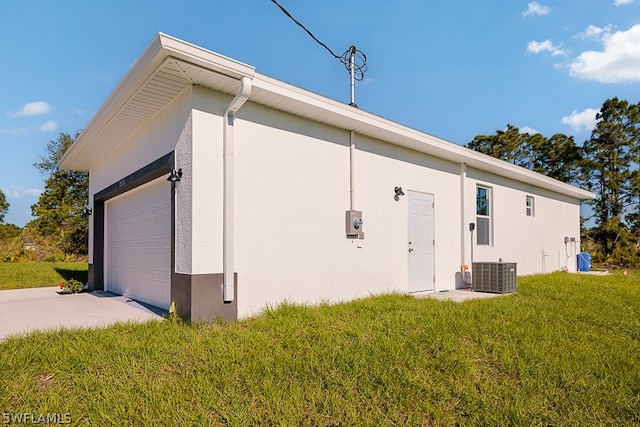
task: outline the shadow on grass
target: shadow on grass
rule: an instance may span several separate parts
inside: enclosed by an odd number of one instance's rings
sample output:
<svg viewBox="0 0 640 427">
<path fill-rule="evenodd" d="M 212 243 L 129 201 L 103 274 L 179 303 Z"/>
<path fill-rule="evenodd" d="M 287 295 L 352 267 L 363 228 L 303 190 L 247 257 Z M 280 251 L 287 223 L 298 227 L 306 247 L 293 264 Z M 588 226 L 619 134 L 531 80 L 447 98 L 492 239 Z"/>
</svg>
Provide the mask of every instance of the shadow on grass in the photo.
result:
<svg viewBox="0 0 640 427">
<path fill-rule="evenodd" d="M 66 281 L 73 279 L 77 280 L 82 283 L 86 283 L 88 280 L 88 273 L 87 271 L 58 268 L 56 266 L 55 271 Z"/>
</svg>

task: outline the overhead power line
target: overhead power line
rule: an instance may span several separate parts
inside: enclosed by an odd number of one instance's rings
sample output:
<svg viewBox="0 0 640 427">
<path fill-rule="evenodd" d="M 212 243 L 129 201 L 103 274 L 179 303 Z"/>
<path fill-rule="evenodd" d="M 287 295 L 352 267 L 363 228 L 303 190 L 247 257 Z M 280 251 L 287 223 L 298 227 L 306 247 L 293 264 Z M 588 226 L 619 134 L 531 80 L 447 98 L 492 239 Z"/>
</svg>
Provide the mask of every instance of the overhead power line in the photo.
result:
<svg viewBox="0 0 640 427">
<path fill-rule="evenodd" d="M 333 57 L 337 59 L 341 59 L 341 57 L 335 54 L 327 45 L 322 42 L 309 30 L 301 23 L 297 20 L 281 5 L 275 0 L 270 0 L 279 7 L 281 11 L 300 27 L 314 40 L 320 45 L 326 49 Z"/>
<path fill-rule="evenodd" d="M 283 6 L 279 4 L 277 0 L 271 0 L 282 12 L 301 28 L 315 41 L 321 46 L 325 48 L 333 57 L 345 65 L 345 68 L 350 72 L 351 80 L 351 105 L 356 106 L 354 98 L 354 81 L 362 81 L 364 78 L 364 74 L 367 70 L 366 57 L 363 52 L 357 50 L 355 46 L 351 46 L 340 56 L 336 55 L 328 46 L 321 41 L 308 29 L 300 22 L 291 15 Z"/>
</svg>

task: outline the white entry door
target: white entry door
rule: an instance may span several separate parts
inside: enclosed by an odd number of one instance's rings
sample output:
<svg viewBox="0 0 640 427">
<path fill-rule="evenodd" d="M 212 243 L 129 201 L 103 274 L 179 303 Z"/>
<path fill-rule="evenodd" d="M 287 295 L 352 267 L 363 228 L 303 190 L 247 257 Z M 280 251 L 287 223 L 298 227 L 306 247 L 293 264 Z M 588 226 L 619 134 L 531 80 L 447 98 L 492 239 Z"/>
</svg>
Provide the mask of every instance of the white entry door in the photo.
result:
<svg viewBox="0 0 640 427">
<path fill-rule="evenodd" d="M 434 221 L 433 217 L 434 203 L 433 195 L 414 191 L 408 191 L 408 200 L 409 204 L 408 215 L 408 268 L 409 284 L 408 288 L 409 292 L 415 292 L 430 291 L 434 290 L 434 248 L 435 244 L 434 237 Z"/>
<path fill-rule="evenodd" d="M 164 177 L 156 180 L 107 201 L 105 205 L 105 289 L 167 310 L 170 304 L 171 262 L 171 185 Z"/>
</svg>

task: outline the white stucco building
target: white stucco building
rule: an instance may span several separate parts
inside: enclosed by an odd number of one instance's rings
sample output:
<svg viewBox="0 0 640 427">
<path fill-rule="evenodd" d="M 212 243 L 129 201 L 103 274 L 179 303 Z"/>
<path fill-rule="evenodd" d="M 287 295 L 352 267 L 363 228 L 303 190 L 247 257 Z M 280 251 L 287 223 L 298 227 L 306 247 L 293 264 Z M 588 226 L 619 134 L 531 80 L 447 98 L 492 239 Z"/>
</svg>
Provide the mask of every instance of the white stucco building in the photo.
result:
<svg viewBox="0 0 640 427">
<path fill-rule="evenodd" d="M 233 319 L 256 313 L 267 305 L 287 301 L 306 303 L 346 300 L 380 293 L 438 291 L 464 286 L 460 279 L 461 265 L 477 261 L 505 261 L 517 263 L 518 275 L 565 269 L 575 272 L 580 200 L 594 197 L 591 193 L 398 124 L 352 106 L 332 100 L 255 72 L 255 68 L 160 33 L 130 70 L 61 160 L 60 167 L 90 172 L 90 289 L 107 289 L 166 309 L 174 301 L 180 316 L 192 320 Z M 359 229 L 352 226 L 357 217 L 363 220 Z M 173 172 L 174 182 L 166 180 Z"/>
</svg>

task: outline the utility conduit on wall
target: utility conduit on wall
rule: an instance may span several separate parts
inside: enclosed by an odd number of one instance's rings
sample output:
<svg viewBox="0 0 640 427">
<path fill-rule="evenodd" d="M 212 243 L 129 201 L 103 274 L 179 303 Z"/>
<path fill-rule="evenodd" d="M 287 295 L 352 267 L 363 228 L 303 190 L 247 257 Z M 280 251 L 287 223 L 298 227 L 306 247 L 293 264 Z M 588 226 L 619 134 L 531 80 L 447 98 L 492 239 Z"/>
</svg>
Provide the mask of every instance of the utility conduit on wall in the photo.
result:
<svg viewBox="0 0 640 427">
<path fill-rule="evenodd" d="M 351 130 L 350 133 L 350 194 L 350 210 L 355 210 L 355 169 L 354 171 L 355 165 L 355 131 Z"/>
</svg>

